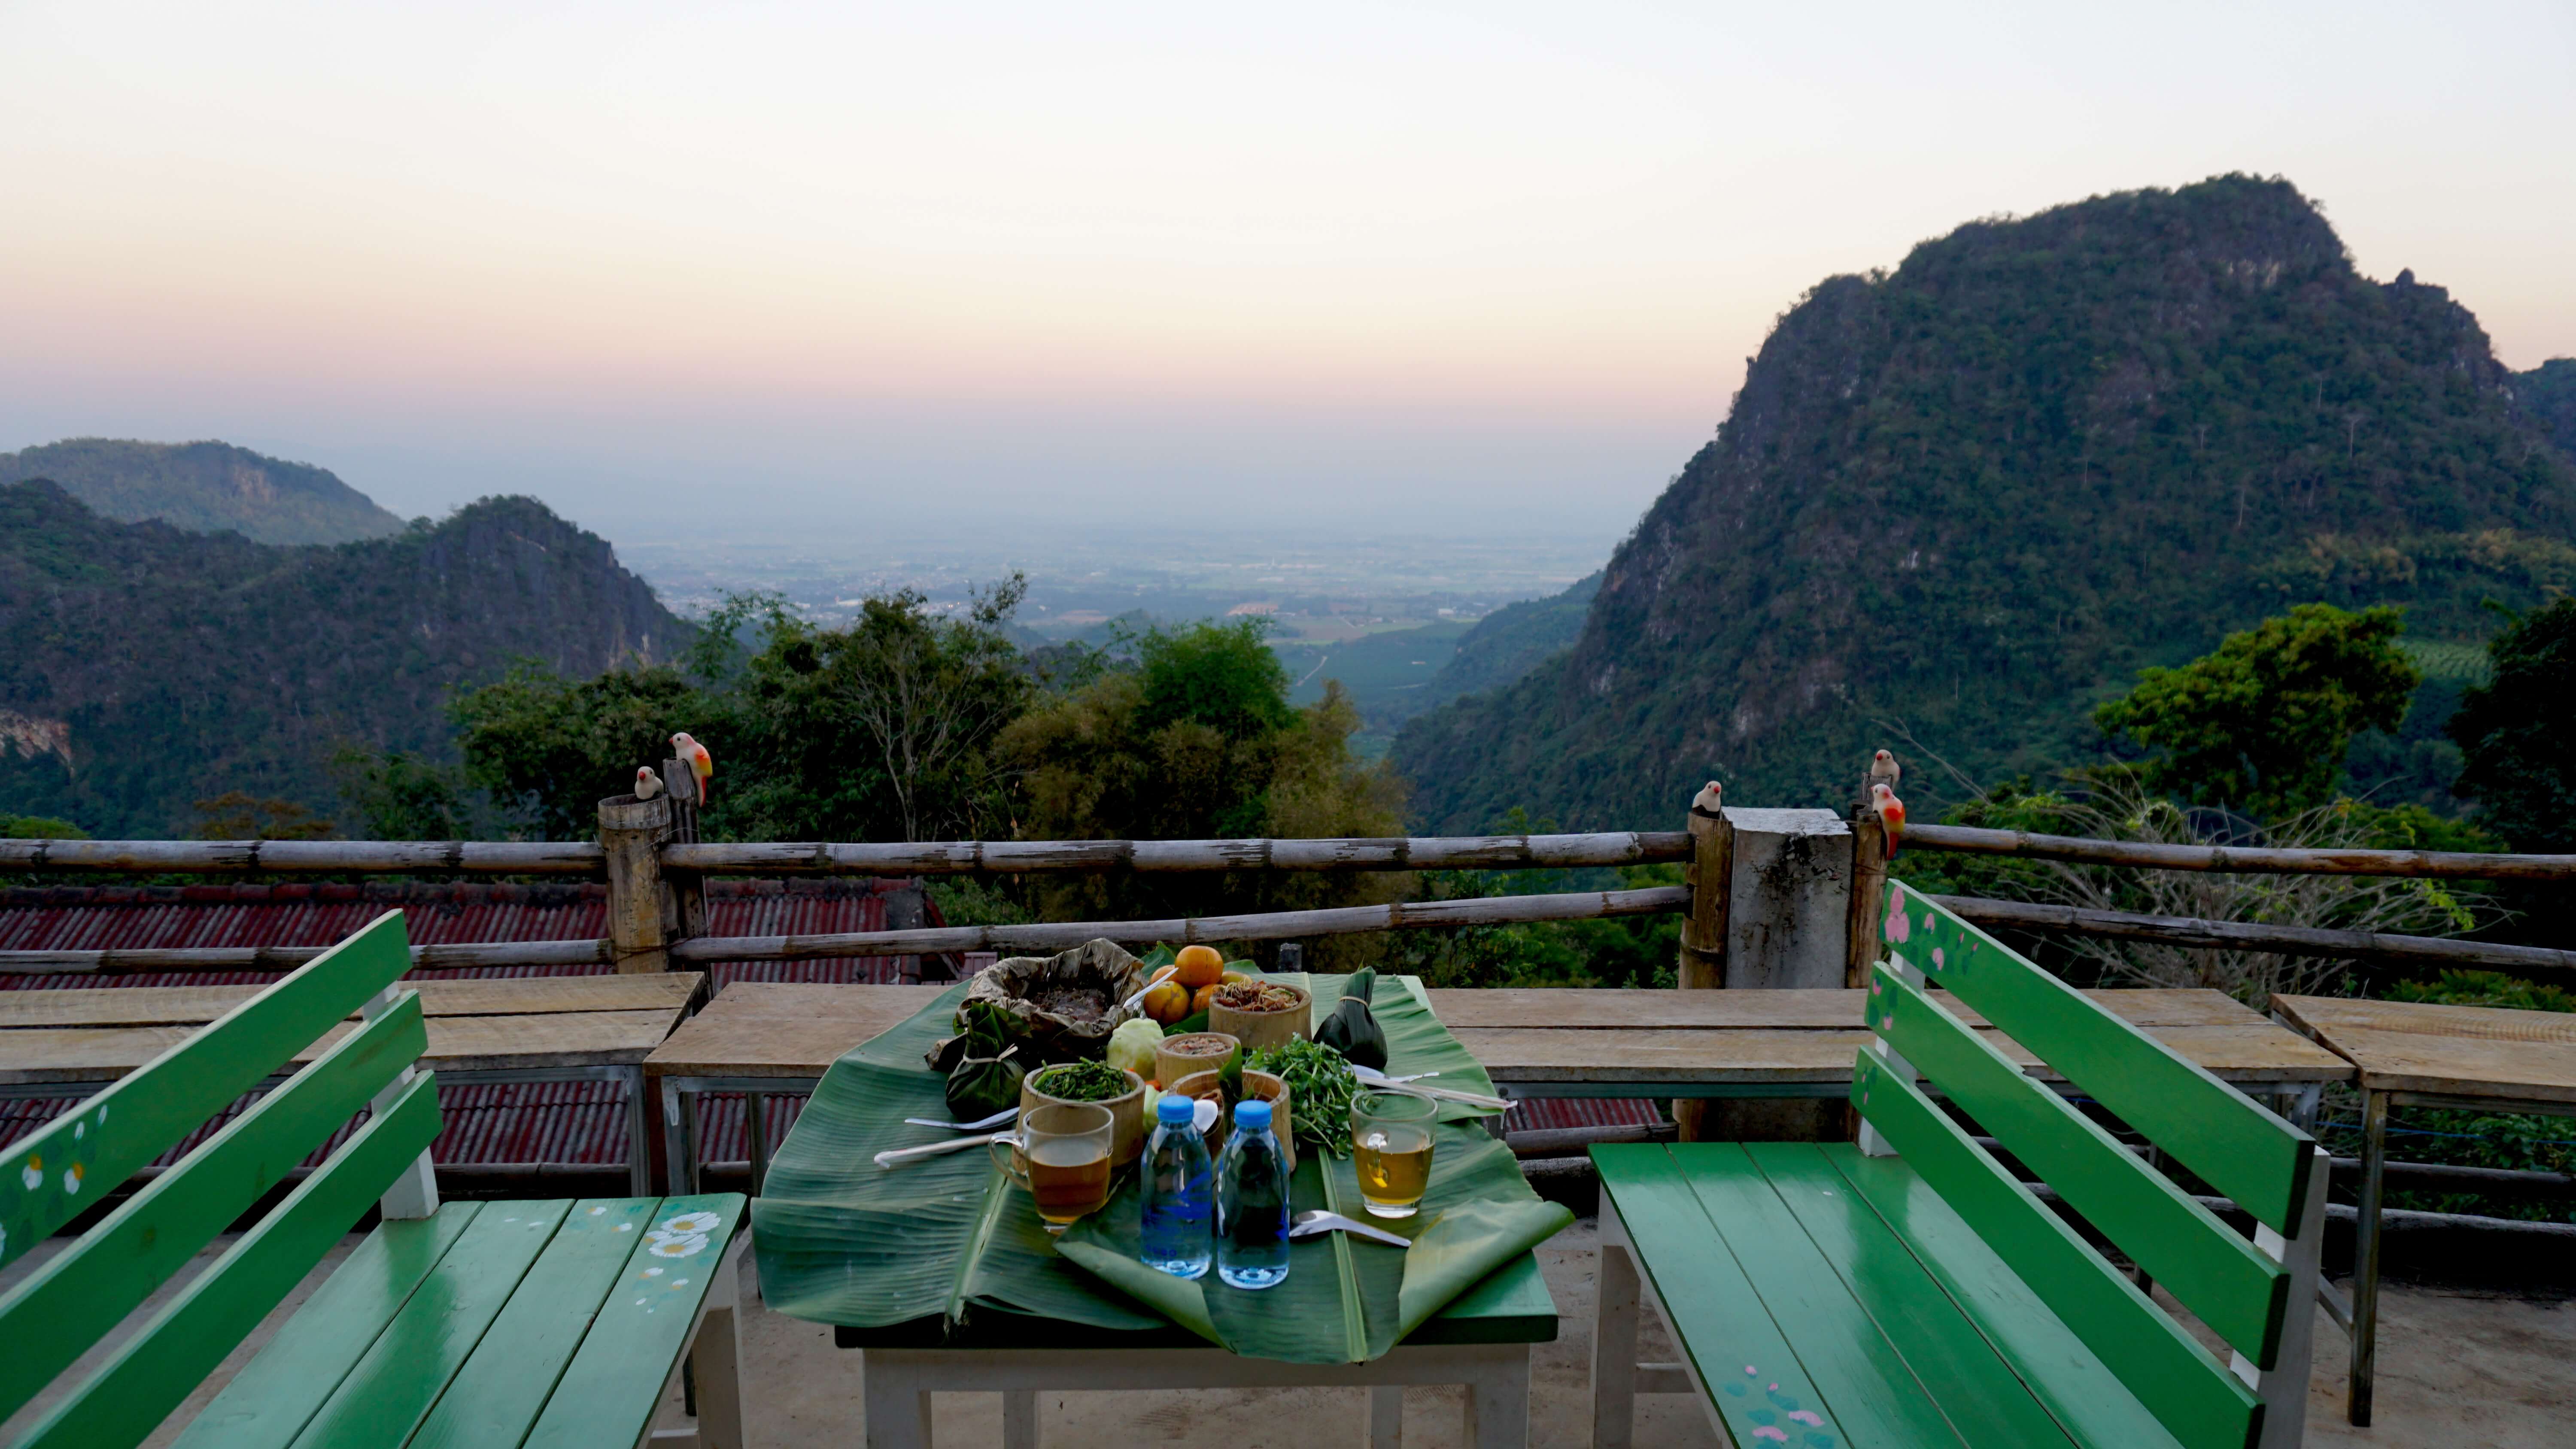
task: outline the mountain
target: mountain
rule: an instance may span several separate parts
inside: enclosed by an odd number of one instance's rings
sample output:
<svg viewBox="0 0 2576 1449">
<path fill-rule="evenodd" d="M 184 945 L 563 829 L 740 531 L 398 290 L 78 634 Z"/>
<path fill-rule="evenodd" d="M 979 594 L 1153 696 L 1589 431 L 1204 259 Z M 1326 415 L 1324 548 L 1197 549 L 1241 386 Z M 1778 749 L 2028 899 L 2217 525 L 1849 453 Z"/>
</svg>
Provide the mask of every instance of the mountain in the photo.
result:
<svg viewBox="0 0 2576 1449">
<path fill-rule="evenodd" d="M 1409 724 L 1394 748 L 1423 829 L 1476 829 L 1517 804 L 1574 828 L 1671 827 L 1699 782 L 1716 776 L 1741 804 L 1841 804 L 1873 745 L 1909 755 L 1908 804 L 1929 819 L 1951 787 L 1928 753 L 1985 782 L 2100 758 L 2089 707 L 2129 688 L 2141 666 L 2179 663 L 2293 602 L 2404 603 L 2417 641 L 2476 642 L 2492 628 L 2482 598 L 2523 606 L 2576 582 L 2576 465 L 2546 446 L 2472 314 L 2408 272 L 2383 285 L 2359 276 L 2325 218 L 2287 182 L 2230 175 L 2187 187 L 2103 196 L 2020 219 L 1978 221 L 1915 248 L 1895 270 L 1824 280 L 1783 316 L 1755 359 L 1727 419 L 1615 552 L 1574 648 L 1505 688 L 1456 701 Z"/>
<path fill-rule="evenodd" d="M 323 468 L 271 458 L 218 441 L 166 444 L 92 438 L 67 440 L 0 456 L 0 485 L 45 477 L 104 517 L 130 522 L 158 519 L 188 531 L 210 533 L 230 529 L 255 541 L 274 544 L 338 543 L 402 533 L 405 522 Z"/>
<path fill-rule="evenodd" d="M 2543 427 L 2560 451 L 2576 462 L 2576 358 L 2549 359 L 2539 367 L 2516 376 L 2513 383 L 2521 404 Z"/>
<path fill-rule="evenodd" d="M 1590 603 L 1599 592 L 1603 575 L 1596 571 L 1558 595 L 1512 603 L 1482 619 L 1459 640 L 1452 656 L 1426 688 L 1426 708 L 1474 692 L 1495 689 L 1518 680 L 1548 658 L 1572 646 L 1579 637 Z"/>
<path fill-rule="evenodd" d="M 328 817 L 337 801 L 326 761 L 343 742 L 452 754 L 444 702 L 453 689 L 489 681 L 520 657 L 584 678 L 624 658 L 669 659 L 693 633 L 616 561 L 609 545 L 526 498 L 486 498 L 437 524 L 415 523 L 398 536 L 332 546 L 281 546 L 100 517 L 50 481 L 0 486 L 0 812 L 67 818 L 96 836 L 187 836 L 198 823 L 192 803 L 234 791 L 295 801 Z"/>
</svg>

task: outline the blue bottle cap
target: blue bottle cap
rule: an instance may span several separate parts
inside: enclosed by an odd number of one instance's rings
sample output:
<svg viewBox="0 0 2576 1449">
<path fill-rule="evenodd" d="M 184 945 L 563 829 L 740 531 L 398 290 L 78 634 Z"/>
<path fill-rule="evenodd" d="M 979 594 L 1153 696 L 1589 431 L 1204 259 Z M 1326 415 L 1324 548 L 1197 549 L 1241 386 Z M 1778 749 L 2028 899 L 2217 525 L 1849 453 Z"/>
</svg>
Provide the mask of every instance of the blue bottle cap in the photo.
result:
<svg viewBox="0 0 2576 1449">
<path fill-rule="evenodd" d="M 1186 1125 L 1192 1121 L 1195 1103 L 1192 1099 L 1177 1093 L 1166 1093 L 1158 1099 L 1156 1114 L 1158 1123 L 1166 1125 Z"/>
<path fill-rule="evenodd" d="M 1238 1103 L 1234 1111 L 1234 1122 L 1237 1127 L 1250 1131 L 1268 1130 L 1271 1126 L 1272 1106 L 1267 1100 L 1247 1099 Z"/>
</svg>

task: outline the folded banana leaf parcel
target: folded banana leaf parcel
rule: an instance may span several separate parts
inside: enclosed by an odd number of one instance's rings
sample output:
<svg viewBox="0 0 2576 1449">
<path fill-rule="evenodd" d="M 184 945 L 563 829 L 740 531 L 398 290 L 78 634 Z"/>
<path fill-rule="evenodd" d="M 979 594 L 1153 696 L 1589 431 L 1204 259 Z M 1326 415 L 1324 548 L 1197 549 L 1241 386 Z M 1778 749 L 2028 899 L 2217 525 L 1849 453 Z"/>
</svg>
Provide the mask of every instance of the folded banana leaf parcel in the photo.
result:
<svg viewBox="0 0 2576 1449">
<path fill-rule="evenodd" d="M 953 1133 L 904 1124 L 904 1117 L 945 1118 L 944 1078 L 924 1061 L 925 1050 L 947 1034 L 968 987 L 960 984 L 911 1019 L 849 1052 L 830 1068 L 774 1158 L 752 1212 L 763 1295 L 771 1309 L 816 1322 L 874 1328 L 938 1317 L 953 1330 L 983 1315 L 1006 1312 L 1119 1331 L 1179 1326 L 1238 1354 L 1307 1363 L 1361 1362 L 1382 1355 L 1435 1312 L 1572 1221 L 1568 1210 L 1535 1197 L 1506 1146 L 1482 1130 L 1479 1109 L 1443 1102 L 1431 1178 L 1419 1216 L 1390 1226 L 1415 1240 L 1407 1250 L 1327 1234 L 1294 1243 L 1288 1281 L 1259 1293 L 1233 1289 L 1213 1276 L 1185 1283 L 1135 1261 L 1139 1208 L 1132 1172 L 1105 1208 L 1051 1240 L 1025 1191 L 1012 1186 L 984 1150 L 966 1150 L 879 1169 L 875 1152 L 945 1140 Z M 1490 1093 L 1487 1075 L 1430 1011 L 1416 981 L 1380 985 L 1372 1008 L 1388 1039 L 1390 1074 L 1438 1071 L 1440 1085 Z M 1350 1157 L 1301 1152 L 1292 1184 L 1295 1211 L 1318 1207 L 1365 1217 Z M 1310 989 L 1319 1019 L 1337 1003 L 1342 977 L 1289 974 L 1271 978 Z"/>
</svg>

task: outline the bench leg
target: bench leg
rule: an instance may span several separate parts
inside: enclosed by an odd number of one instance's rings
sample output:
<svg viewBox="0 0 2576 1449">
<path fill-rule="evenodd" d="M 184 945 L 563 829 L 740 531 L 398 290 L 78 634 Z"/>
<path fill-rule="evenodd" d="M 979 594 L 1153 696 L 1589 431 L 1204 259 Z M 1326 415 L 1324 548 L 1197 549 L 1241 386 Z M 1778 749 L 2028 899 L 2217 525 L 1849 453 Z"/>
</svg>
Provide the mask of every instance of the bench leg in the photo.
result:
<svg viewBox="0 0 2576 1449">
<path fill-rule="evenodd" d="M 1403 1387 L 1399 1385 L 1381 1385 L 1369 1389 L 1369 1449 L 1400 1449 L 1403 1417 Z"/>
<path fill-rule="evenodd" d="M 1468 1382 L 1465 1411 L 1463 1442 L 1473 1449 L 1528 1449 L 1529 1394 L 1528 1355 L 1525 1348 L 1506 1368 L 1483 1372 Z"/>
<path fill-rule="evenodd" d="M 1030 1388 L 1003 1391 L 1003 1442 L 1006 1449 L 1038 1449 L 1039 1439 L 1037 1416 L 1036 1391 Z"/>
<path fill-rule="evenodd" d="M 699 1449 L 742 1449 L 745 1444 L 739 1375 L 738 1313 L 740 1254 L 729 1252 L 727 1261 L 720 1265 L 708 1293 L 704 1312 L 688 1357 L 695 1389 Z"/>
<path fill-rule="evenodd" d="M 932 1398 L 910 1372 L 881 1362 L 878 1355 L 862 1351 L 863 1403 L 866 1449 L 932 1449 Z"/>
<path fill-rule="evenodd" d="M 1592 1371 L 1593 1405 L 1593 1444 L 1596 1449 L 1626 1449 L 1632 1439 L 1641 1289 L 1635 1262 L 1623 1235 L 1615 1235 L 1615 1213 L 1606 1211 L 1601 1215 L 1602 1233 L 1596 1269 L 1596 1303 Z"/>
</svg>

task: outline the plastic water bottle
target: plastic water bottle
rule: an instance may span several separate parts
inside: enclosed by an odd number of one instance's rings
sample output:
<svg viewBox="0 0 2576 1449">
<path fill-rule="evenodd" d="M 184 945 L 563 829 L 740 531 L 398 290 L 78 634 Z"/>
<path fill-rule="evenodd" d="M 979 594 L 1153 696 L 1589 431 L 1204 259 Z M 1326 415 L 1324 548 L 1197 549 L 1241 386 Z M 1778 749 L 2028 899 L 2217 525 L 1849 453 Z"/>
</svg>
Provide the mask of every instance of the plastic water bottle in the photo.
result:
<svg viewBox="0 0 2576 1449">
<path fill-rule="evenodd" d="M 1198 1279 L 1208 1271 L 1212 1258 L 1211 1220 L 1214 1206 L 1214 1171 L 1203 1139 L 1193 1122 L 1193 1100 L 1168 1093 L 1157 1102 L 1157 1127 L 1147 1145 L 1139 1258 L 1145 1265 L 1183 1279 Z"/>
<path fill-rule="evenodd" d="M 1272 1128 L 1269 1102 L 1246 1099 L 1235 1106 L 1232 1129 L 1218 1171 L 1215 1254 L 1218 1276 L 1226 1283 L 1241 1289 L 1267 1289 L 1285 1280 L 1289 1270 L 1290 1195 L 1288 1178 Z"/>
</svg>

